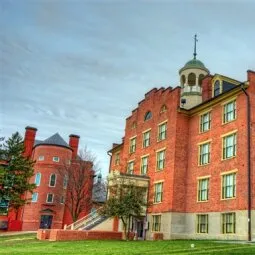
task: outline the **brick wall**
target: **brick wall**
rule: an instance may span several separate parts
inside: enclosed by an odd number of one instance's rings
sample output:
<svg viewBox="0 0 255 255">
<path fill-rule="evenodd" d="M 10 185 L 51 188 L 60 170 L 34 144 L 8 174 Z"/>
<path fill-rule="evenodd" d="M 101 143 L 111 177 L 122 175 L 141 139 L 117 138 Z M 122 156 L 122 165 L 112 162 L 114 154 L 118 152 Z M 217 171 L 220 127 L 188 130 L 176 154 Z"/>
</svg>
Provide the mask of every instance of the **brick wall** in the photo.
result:
<svg viewBox="0 0 255 255">
<path fill-rule="evenodd" d="M 48 239 L 51 241 L 55 241 L 80 240 L 121 240 L 122 238 L 122 232 L 108 231 L 87 231 L 69 230 L 55 229 L 49 230 L 45 230 L 39 229 L 37 233 L 37 237 L 39 240 L 43 240 Z"/>
<path fill-rule="evenodd" d="M 249 83 L 249 87 L 247 90 L 250 96 L 251 108 L 251 168 L 252 188 L 252 198 L 253 196 L 252 204 L 252 208 L 254 211 L 255 207 L 255 196 L 254 192 L 255 182 L 255 148 L 254 150 L 255 146 L 255 71 L 250 71 L 250 69 L 247 73 L 247 79 Z"/>
<path fill-rule="evenodd" d="M 247 208 L 247 151 L 246 146 L 247 142 L 246 121 L 246 106 L 244 93 L 240 92 L 236 99 L 237 115 L 236 120 L 226 124 L 222 124 L 223 105 L 224 101 L 220 102 L 211 108 L 211 129 L 205 133 L 199 134 L 199 113 L 191 117 L 189 121 L 188 171 L 186 178 L 186 212 L 208 212 L 234 210 L 243 210 Z M 221 200 L 221 173 L 229 171 L 237 168 L 236 199 Z M 237 153 L 236 157 L 222 161 L 222 135 L 235 130 L 237 130 Z M 197 202 L 197 190 L 198 178 L 203 176 L 210 176 L 209 191 L 209 202 Z M 211 139 L 211 163 L 203 166 L 198 166 L 198 162 L 199 148 L 198 143 Z"/>
<path fill-rule="evenodd" d="M 71 159 L 72 151 L 67 148 L 56 146 L 41 145 L 34 148 L 32 159 L 36 161 L 34 168 L 35 175 L 37 173 L 41 173 L 41 180 L 40 185 L 33 191 L 38 193 L 38 198 L 37 202 L 32 202 L 28 204 L 24 207 L 23 218 L 23 230 L 37 230 L 40 225 L 40 218 L 42 214 L 49 214 L 53 216 L 53 220 L 51 228 L 61 228 L 62 226 L 63 217 L 65 206 L 60 203 L 61 197 L 66 192 L 63 188 L 63 176 L 59 173 L 58 169 L 63 162 Z M 56 174 L 57 178 L 55 187 L 49 187 L 49 182 L 51 174 Z M 54 194 L 53 203 L 46 203 L 47 196 L 48 192 Z M 60 162 L 53 162 L 52 157 L 57 156 L 60 158 Z M 44 161 L 38 161 L 39 156 L 44 155 Z M 42 211 L 48 209 L 52 210 L 52 212 L 43 213 Z M 34 176 L 31 180 L 32 183 L 34 183 Z M 31 198 L 31 193 L 26 196 Z"/>
</svg>

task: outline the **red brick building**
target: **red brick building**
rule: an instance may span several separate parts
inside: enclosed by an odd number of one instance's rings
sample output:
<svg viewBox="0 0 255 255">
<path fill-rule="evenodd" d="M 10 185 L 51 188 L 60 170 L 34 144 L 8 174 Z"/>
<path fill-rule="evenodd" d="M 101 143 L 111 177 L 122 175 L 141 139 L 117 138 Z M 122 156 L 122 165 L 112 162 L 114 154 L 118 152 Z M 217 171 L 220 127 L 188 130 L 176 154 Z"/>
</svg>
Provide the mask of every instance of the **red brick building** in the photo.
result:
<svg viewBox="0 0 255 255">
<path fill-rule="evenodd" d="M 143 219 L 134 220 L 132 229 L 137 231 L 138 238 L 152 239 L 155 234 L 161 233 L 164 239 L 185 238 L 200 238 L 239 239 L 246 240 L 255 239 L 255 142 L 255 71 L 247 71 L 247 81 L 241 82 L 219 74 L 211 75 L 206 67 L 194 55 L 193 59 L 185 64 L 179 71 L 180 79 L 180 86 L 173 88 L 155 88 L 146 93 L 144 98 L 132 112 L 126 120 L 125 134 L 121 144 L 113 144 L 113 148 L 109 152 L 111 156 L 109 178 L 116 176 L 136 179 L 143 185 L 148 187 L 148 197 L 151 203 Z"/>
<path fill-rule="evenodd" d="M 36 184 L 36 188 L 33 194 L 28 193 L 24 195 L 31 201 L 19 210 L 17 215 L 11 210 L 9 211 L 8 218 L 9 226 L 8 230 L 36 230 L 39 228 L 63 228 L 64 225 L 72 223 L 72 218 L 69 211 L 66 206 L 66 201 L 68 204 L 68 181 L 66 176 L 60 173 L 58 169 L 63 163 L 68 164 L 76 164 L 77 153 L 79 144 L 79 136 L 75 135 L 69 135 L 69 144 L 65 142 L 63 138 L 57 133 L 50 137 L 42 141 L 36 140 L 36 133 L 37 129 L 32 127 L 26 127 L 24 142 L 25 148 L 24 155 L 35 161 L 34 168 L 34 177 L 32 177 L 30 181 Z M 94 173 L 91 168 L 91 178 L 89 178 L 85 188 L 87 190 L 92 191 L 93 182 L 93 177 Z M 91 209 L 92 204 L 88 202 L 88 206 L 84 210 L 80 216 L 81 217 L 89 213 Z M 88 193 L 90 198 L 92 197 L 92 192 L 90 192 L 91 194 Z"/>
</svg>

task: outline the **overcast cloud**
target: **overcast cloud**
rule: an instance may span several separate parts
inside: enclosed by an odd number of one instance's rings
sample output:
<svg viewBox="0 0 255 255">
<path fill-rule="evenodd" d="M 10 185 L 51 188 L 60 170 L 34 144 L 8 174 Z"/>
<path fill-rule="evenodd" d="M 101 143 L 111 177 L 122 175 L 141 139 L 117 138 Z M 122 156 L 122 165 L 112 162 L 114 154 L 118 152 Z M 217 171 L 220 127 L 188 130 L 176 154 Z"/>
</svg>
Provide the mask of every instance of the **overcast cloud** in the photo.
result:
<svg viewBox="0 0 255 255">
<path fill-rule="evenodd" d="M 124 134 L 125 120 L 147 91 L 154 87 L 178 85 L 178 71 L 192 56 L 194 34 L 198 33 L 198 58 L 203 61 L 212 73 L 219 73 L 242 81 L 246 80 L 246 69 L 255 69 L 255 40 L 254 23 L 255 1 L 107 1 L 58 0 L 33 1 L 0 0 L 0 9 L 0 136 L 8 137 L 17 130 L 24 136 L 24 128 L 28 125 L 38 128 L 37 139 L 45 139 L 57 132 L 68 142 L 68 134 L 74 133 L 81 136 L 80 145 L 82 149 L 85 145 L 97 155 L 104 175 L 108 172 L 109 160 L 107 153 L 113 142 L 120 142 Z"/>
</svg>

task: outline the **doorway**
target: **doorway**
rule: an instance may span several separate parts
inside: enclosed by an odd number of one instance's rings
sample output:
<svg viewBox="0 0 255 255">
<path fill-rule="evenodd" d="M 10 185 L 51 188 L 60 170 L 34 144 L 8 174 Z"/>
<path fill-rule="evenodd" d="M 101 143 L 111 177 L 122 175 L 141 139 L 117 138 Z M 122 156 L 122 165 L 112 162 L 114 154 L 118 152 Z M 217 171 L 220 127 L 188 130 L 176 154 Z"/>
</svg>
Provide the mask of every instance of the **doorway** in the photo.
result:
<svg viewBox="0 0 255 255">
<path fill-rule="evenodd" d="M 145 237 L 143 236 L 144 230 L 144 223 L 141 219 L 140 221 L 137 221 L 137 226 L 136 224 L 137 230 L 137 239 L 140 240 L 141 240 Z"/>
<path fill-rule="evenodd" d="M 40 225 L 40 229 L 49 229 L 51 228 L 53 216 L 51 215 L 41 215 Z"/>
</svg>

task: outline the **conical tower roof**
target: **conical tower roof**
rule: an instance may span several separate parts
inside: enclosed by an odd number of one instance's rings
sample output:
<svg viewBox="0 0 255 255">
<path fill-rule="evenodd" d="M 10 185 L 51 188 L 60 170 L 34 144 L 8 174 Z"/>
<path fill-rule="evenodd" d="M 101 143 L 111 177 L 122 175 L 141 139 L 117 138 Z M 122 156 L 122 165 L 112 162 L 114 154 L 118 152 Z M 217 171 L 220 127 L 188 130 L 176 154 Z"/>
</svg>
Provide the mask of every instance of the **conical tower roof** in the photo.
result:
<svg viewBox="0 0 255 255">
<path fill-rule="evenodd" d="M 45 145 L 53 145 L 57 146 L 64 147 L 71 149 L 71 148 L 65 141 L 58 133 L 55 133 L 55 134 L 46 139 L 42 141 L 36 140 L 34 146 Z"/>
</svg>

